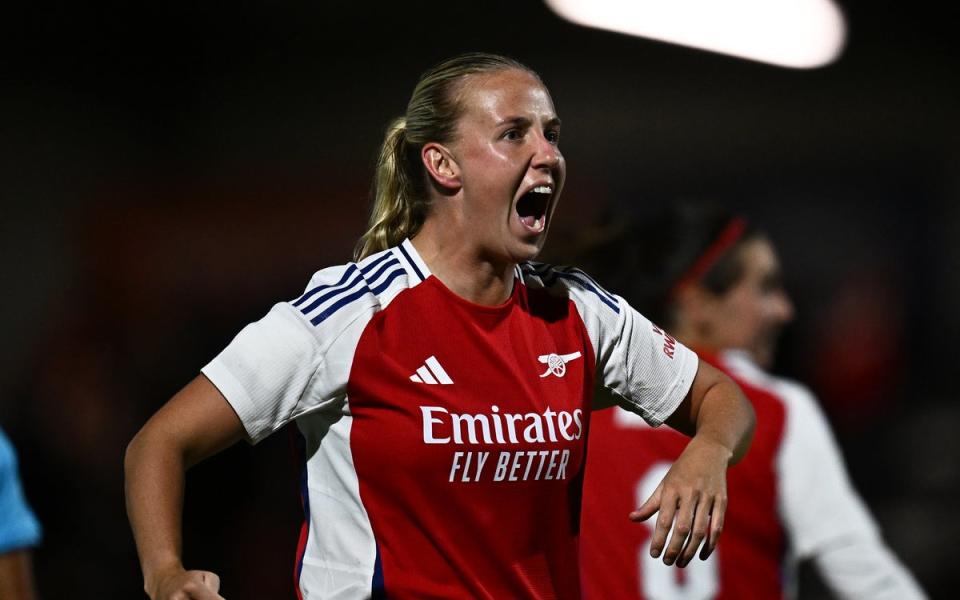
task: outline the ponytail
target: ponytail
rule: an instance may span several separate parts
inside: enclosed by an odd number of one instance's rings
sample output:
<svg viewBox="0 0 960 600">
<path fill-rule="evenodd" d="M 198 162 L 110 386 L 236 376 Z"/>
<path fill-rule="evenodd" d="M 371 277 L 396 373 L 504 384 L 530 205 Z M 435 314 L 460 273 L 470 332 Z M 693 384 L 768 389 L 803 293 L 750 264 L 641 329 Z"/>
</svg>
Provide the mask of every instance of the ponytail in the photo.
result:
<svg viewBox="0 0 960 600">
<path fill-rule="evenodd" d="M 406 119 L 401 117 L 394 120 L 388 128 L 377 162 L 372 190 L 373 202 L 368 228 L 356 245 L 354 256 L 357 261 L 398 244 L 406 238 L 415 235 L 422 225 L 425 218 L 429 202 L 421 192 L 423 175 L 420 171 L 418 156 L 406 141 Z"/>
</svg>

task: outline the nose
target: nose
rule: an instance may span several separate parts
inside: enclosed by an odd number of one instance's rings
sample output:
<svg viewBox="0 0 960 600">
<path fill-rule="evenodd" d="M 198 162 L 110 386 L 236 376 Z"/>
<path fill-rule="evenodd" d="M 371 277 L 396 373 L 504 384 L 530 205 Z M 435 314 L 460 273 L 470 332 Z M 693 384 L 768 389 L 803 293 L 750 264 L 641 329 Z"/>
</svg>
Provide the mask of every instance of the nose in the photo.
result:
<svg viewBox="0 0 960 600">
<path fill-rule="evenodd" d="M 535 138 L 536 147 L 532 163 L 533 168 L 544 168 L 552 170 L 556 169 L 562 161 L 562 155 L 557 144 L 550 141 L 542 131 Z"/>
<path fill-rule="evenodd" d="M 792 301 L 786 291 L 782 290 L 776 294 L 773 305 L 773 313 L 775 317 L 779 322 L 784 324 L 792 321 L 795 315 L 795 309 Z"/>
</svg>

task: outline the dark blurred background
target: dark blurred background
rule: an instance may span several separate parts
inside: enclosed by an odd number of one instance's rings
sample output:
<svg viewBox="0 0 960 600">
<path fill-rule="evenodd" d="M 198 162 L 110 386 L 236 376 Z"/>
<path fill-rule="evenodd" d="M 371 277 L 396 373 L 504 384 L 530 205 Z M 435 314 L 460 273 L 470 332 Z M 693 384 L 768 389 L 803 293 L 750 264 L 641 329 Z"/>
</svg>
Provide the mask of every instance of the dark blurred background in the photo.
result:
<svg viewBox="0 0 960 600">
<path fill-rule="evenodd" d="M 960 85 L 956 6 L 942 3 L 841 2 L 849 24 L 848 45 L 837 63 L 812 71 L 790 70 L 574 26 L 558 19 L 539 1 L 439 3 L 408 1 L 386 3 L 22 3 L 4 8 L 0 23 L 0 179 L 3 294 L 0 305 L 0 422 L 20 450 L 25 490 L 46 530 L 35 559 L 44 598 L 138 598 L 142 582 L 123 507 L 122 456 L 125 445 L 150 414 L 200 370 L 244 324 L 261 316 L 273 302 L 298 296 L 315 269 L 347 259 L 366 219 L 368 182 L 384 126 L 403 109 L 419 73 L 442 58 L 470 49 L 507 53 L 541 71 L 564 121 L 563 144 L 570 174 L 546 256 L 562 256 L 588 227 L 609 215 L 637 216 L 679 198 L 697 197 L 724 203 L 763 225 L 779 247 L 799 317 L 786 333 L 776 371 L 806 381 L 818 394 L 847 457 L 852 477 L 880 522 L 887 541 L 934 597 L 949 597 L 957 585 L 960 418 L 952 353 L 960 328 L 960 174 Z M 187 564 L 221 573 L 227 598 L 292 598 L 293 557 L 300 519 L 293 455 L 282 432 L 254 448 L 243 443 L 189 472 L 185 521 Z M 809 568 L 803 570 L 801 598 L 821 598 L 824 587 Z"/>
</svg>

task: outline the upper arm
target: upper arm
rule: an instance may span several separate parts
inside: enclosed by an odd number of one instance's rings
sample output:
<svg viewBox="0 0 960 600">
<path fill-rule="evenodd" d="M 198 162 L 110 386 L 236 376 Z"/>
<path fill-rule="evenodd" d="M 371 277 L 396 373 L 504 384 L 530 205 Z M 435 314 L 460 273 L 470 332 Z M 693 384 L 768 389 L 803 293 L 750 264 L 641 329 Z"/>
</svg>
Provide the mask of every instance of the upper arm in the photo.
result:
<svg viewBox="0 0 960 600">
<path fill-rule="evenodd" d="M 25 548 L 0 554 L 0 598 L 12 600 L 31 600 L 36 597 L 31 556 L 31 552 Z"/>
<path fill-rule="evenodd" d="M 244 437 L 245 431 L 240 419 L 228 401 L 206 376 L 200 374 L 190 382 L 153 415 L 133 441 L 160 437 L 182 453 L 186 466 L 190 466 L 211 455 L 231 445 Z"/>
</svg>

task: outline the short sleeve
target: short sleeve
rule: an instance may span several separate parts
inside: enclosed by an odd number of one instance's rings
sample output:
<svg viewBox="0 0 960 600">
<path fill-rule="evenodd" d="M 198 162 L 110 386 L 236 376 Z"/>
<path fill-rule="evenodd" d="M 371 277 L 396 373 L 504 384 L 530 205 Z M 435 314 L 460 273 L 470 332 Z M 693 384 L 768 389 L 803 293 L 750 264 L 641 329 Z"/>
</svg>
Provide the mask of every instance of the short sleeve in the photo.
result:
<svg viewBox="0 0 960 600">
<path fill-rule="evenodd" d="M 640 415 L 651 425 L 658 426 L 673 413 L 688 393 L 698 370 L 698 356 L 634 309 L 623 298 L 616 296 L 620 309 L 619 319 L 601 324 L 611 328 L 609 332 L 598 334 L 598 344 L 603 344 L 597 355 L 605 357 L 603 362 L 598 363 L 599 383 L 609 389 L 621 406 Z"/>
<path fill-rule="evenodd" d="M 375 298 L 359 298 L 346 310 L 334 311 L 329 318 L 309 320 L 295 304 L 285 302 L 274 305 L 264 318 L 245 327 L 219 355 L 202 369 L 202 373 L 219 389 L 238 415 L 251 442 L 256 443 L 292 420 L 307 413 L 325 409 L 339 411 L 345 400 L 347 383 L 357 341 L 373 310 Z"/>
<path fill-rule="evenodd" d="M 625 409 L 638 414 L 651 425 L 658 426 L 673 413 L 688 393 L 697 372 L 699 361 L 695 354 L 634 309 L 621 297 L 607 291 L 581 270 L 528 262 L 521 269 L 526 281 L 567 295 L 574 302 L 587 330 L 596 355 L 598 395 L 610 398 Z"/>
<path fill-rule="evenodd" d="M 310 381 L 321 365 L 321 355 L 318 342 L 289 304 L 281 303 L 274 306 L 261 320 L 246 326 L 218 356 L 202 369 L 202 373 L 218 388 L 239 416 L 251 441 L 257 442 L 271 433 L 308 408 L 305 396 Z"/>
<path fill-rule="evenodd" d="M 41 526 L 25 500 L 19 478 L 17 457 L 14 448 L 1 430 L 0 433 L 0 554 L 20 549 L 37 546 L 41 538 Z"/>
</svg>

